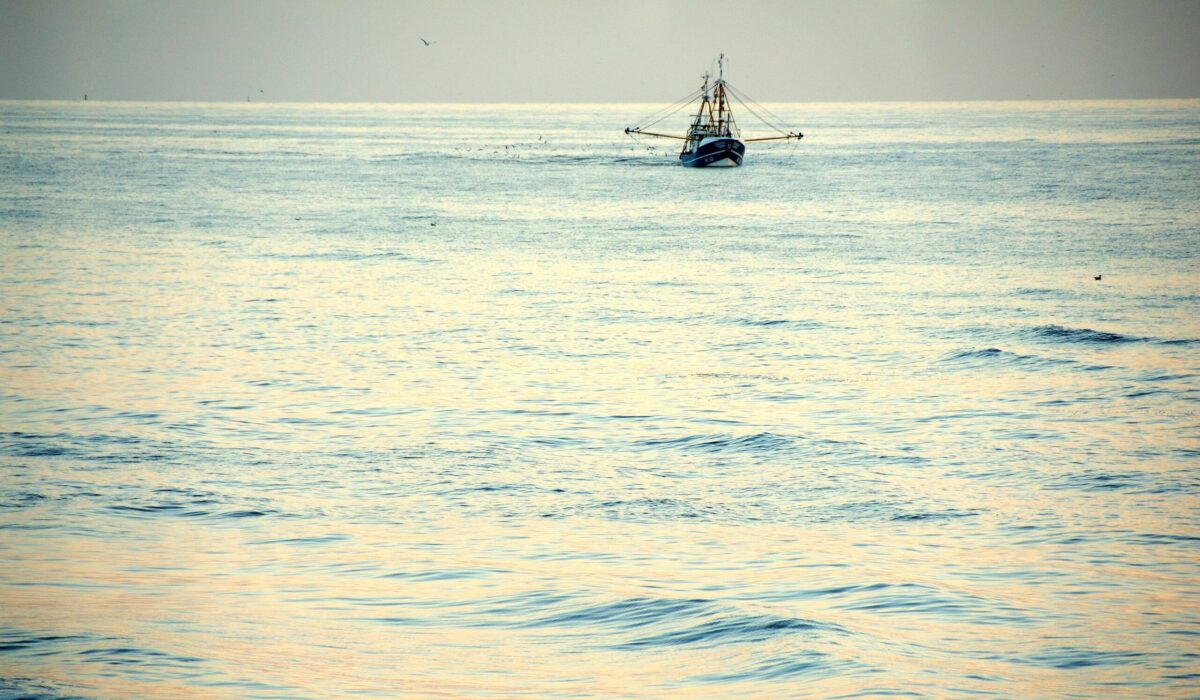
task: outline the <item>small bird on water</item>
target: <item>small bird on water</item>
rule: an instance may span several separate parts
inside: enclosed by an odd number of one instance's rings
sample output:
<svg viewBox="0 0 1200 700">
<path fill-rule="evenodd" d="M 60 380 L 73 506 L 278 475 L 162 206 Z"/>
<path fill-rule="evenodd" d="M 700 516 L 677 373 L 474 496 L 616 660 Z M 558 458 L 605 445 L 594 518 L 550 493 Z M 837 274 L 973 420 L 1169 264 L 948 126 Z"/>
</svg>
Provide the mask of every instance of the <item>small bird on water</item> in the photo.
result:
<svg viewBox="0 0 1200 700">
<path fill-rule="evenodd" d="M 1094 280 L 1100 281 L 1102 278 L 1102 274 L 1099 274 L 1094 277 Z"/>
</svg>

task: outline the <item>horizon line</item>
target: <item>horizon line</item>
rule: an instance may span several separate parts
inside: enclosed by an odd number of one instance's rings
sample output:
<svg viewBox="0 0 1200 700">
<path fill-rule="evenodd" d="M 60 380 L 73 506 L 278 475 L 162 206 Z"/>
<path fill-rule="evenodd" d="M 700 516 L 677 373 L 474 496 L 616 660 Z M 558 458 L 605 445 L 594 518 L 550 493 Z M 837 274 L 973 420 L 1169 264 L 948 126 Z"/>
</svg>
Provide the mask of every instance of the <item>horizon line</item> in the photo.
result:
<svg viewBox="0 0 1200 700">
<path fill-rule="evenodd" d="M 529 105 L 644 105 L 663 104 L 661 100 L 646 101 L 639 100 L 585 101 L 557 100 L 495 101 L 491 100 L 472 101 L 456 100 L 424 101 L 316 100 L 240 100 L 234 99 L 92 98 L 84 97 L 62 97 L 0 97 L 0 102 L 110 103 L 247 105 L 495 105 L 502 106 Z M 771 100 L 759 101 L 764 104 L 915 104 L 1086 102 L 1165 102 L 1200 101 L 1200 96 L 1172 97 L 1063 97 L 1041 98 L 1030 97 L 1018 98 L 916 99 L 843 99 Z"/>
</svg>

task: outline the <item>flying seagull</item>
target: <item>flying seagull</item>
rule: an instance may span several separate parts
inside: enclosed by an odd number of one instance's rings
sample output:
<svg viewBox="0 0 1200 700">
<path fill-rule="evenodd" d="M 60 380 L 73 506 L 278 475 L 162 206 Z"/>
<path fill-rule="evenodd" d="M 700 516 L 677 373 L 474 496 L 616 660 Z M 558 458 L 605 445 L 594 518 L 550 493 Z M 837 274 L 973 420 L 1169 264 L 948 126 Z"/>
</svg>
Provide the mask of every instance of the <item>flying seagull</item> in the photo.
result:
<svg viewBox="0 0 1200 700">
<path fill-rule="evenodd" d="M 428 41 L 421 37 L 418 37 L 423 43 L 426 47 L 431 46 L 437 43 L 436 41 Z"/>
</svg>

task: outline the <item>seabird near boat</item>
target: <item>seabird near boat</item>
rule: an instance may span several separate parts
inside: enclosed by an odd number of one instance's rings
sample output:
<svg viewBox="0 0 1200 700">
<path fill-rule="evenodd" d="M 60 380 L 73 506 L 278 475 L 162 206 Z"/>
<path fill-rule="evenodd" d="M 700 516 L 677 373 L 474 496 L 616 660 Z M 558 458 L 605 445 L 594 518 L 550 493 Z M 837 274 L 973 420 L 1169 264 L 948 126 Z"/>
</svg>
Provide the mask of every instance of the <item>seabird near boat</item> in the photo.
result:
<svg viewBox="0 0 1200 700">
<path fill-rule="evenodd" d="M 645 125 L 626 128 L 625 133 L 635 137 L 640 135 L 683 140 L 684 144 L 679 156 L 681 164 L 691 167 L 741 166 L 745 152 L 745 142 L 803 139 L 803 134 L 798 131 L 785 131 L 768 122 L 746 102 L 752 102 L 733 89 L 723 78 L 724 54 L 718 58 L 718 79 L 710 85 L 710 75 L 704 74 L 702 87 L 674 105 L 651 116 Z M 734 119 L 730 97 L 736 100 L 763 123 L 779 132 L 777 136 L 742 139 L 739 127 Z M 682 136 L 653 132 L 646 129 L 692 104 L 698 106 L 686 134 Z M 767 111 L 759 105 L 759 110 Z"/>
</svg>

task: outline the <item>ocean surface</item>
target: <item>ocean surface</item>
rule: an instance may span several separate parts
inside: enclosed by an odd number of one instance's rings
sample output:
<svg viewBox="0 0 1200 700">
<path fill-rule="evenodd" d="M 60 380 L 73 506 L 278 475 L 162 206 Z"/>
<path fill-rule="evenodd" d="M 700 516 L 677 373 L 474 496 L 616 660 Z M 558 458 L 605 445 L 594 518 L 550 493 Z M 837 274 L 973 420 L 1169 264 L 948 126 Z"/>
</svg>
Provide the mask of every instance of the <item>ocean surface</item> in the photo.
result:
<svg viewBox="0 0 1200 700">
<path fill-rule="evenodd" d="M 383 105 L 0 102 L 0 698 L 677 697 L 1183 697 L 1200 695 L 1200 101 L 769 105 L 781 123 L 806 132 L 800 144 L 750 144 L 743 168 L 682 169 L 672 144 L 621 133 L 658 105 Z"/>
</svg>

